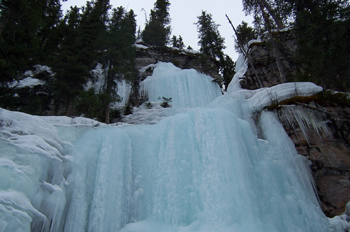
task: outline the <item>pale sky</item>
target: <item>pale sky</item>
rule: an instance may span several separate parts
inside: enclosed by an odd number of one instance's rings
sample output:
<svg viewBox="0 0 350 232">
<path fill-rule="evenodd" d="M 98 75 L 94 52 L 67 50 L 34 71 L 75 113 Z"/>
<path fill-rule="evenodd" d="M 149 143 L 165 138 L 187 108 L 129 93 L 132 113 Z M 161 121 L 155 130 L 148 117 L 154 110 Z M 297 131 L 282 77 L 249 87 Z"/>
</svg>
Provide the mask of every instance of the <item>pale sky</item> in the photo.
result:
<svg viewBox="0 0 350 232">
<path fill-rule="evenodd" d="M 216 24 L 220 24 L 219 31 L 221 36 L 225 38 L 225 46 L 227 47 L 224 52 L 230 56 L 234 61 L 238 58 L 238 54 L 234 51 L 234 44 L 233 31 L 225 16 L 226 13 L 236 27 L 243 20 L 247 22 L 251 25 L 252 20 L 252 16 L 245 16 L 245 14 L 242 10 L 242 0 L 170 0 L 170 12 L 172 35 L 182 36 L 185 46 L 190 45 L 193 49 L 197 50 L 199 49 L 198 42 L 198 37 L 197 26 L 193 24 L 198 21 L 197 17 L 201 14 L 202 10 L 204 10 L 211 14 L 213 19 Z M 136 16 L 137 23 L 143 30 L 145 22 L 145 13 L 142 9 L 146 11 L 148 19 L 150 11 L 154 6 L 155 0 L 110 0 L 111 5 L 114 7 L 122 6 L 128 10 L 133 9 Z M 72 5 L 82 6 L 86 4 L 86 0 L 68 0 L 67 2 L 63 2 L 62 5 L 64 12 Z"/>
</svg>

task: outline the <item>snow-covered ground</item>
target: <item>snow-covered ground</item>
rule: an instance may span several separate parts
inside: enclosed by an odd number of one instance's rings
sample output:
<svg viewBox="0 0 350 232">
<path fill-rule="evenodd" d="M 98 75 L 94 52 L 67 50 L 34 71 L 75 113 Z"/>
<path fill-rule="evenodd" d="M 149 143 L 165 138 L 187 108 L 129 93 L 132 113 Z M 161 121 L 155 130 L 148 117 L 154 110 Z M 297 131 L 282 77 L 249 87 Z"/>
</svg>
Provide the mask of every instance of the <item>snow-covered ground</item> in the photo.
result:
<svg viewBox="0 0 350 232">
<path fill-rule="evenodd" d="M 242 90 L 239 85 L 239 75 L 245 71 L 240 69 L 230 85 L 228 93 L 221 97 L 220 88 L 208 77 L 193 70 L 180 70 L 170 64 L 160 63 L 155 67 L 153 78 L 146 79 L 143 89 L 150 97 L 151 109 L 145 105 L 134 109 L 134 114 L 127 116 L 122 124 L 106 125 L 90 119 L 61 117 L 40 117 L 0 109 L 0 231 L 6 232 L 21 231 L 106 231 L 139 232 L 172 231 L 176 232 L 209 231 L 269 232 L 276 231 L 310 231 L 318 232 L 327 231 L 342 232 L 350 227 L 345 215 L 328 220 L 322 212 L 315 197 L 310 173 L 304 158 L 297 154 L 293 144 L 272 112 L 263 112 L 259 123 L 264 139 L 258 139 L 251 118 L 252 112 L 259 110 L 273 101 L 280 101 L 295 95 L 311 95 L 322 89 L 311 83 L 286 84 L 254 91 Z M 162 108 L 157 96 L 172 97 L 174 107 Z M 244 69 L 244 62 L 238 68 Z"/>
</svg>

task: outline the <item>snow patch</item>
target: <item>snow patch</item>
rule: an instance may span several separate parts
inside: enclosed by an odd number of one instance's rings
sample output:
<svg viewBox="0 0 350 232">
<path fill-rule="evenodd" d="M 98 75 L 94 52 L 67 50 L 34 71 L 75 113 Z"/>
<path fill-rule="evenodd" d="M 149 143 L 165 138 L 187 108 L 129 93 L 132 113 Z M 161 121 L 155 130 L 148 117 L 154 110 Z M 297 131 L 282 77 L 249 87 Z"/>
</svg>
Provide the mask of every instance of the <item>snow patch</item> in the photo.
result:
<svg viewBox="0 0 350 232">
<path fill-rule="evenodd" d="M 144 73 L 147 69 L 151 68 L 152 70 L 158 65 L 154 64 L 150 64 L 148 65 L 143 67 L 139 69 L 139 73 Z"/>
<path fill-rule="evenodd" d="M 148 49 L 148 46 L 147 46 L 140 44 L 134 44 L 133 46 L 137 49 L 145 50 Z"/>
<path fill-rule="evenodd" d="M 45 83 L 45 82 L 36 78 L 28 77 L 21 80 L 12 82 L 9 86 L 11 88 L 23 88 L 27 87 L 32 88 L 39 85 L 44 85 Z"/>
</svg>

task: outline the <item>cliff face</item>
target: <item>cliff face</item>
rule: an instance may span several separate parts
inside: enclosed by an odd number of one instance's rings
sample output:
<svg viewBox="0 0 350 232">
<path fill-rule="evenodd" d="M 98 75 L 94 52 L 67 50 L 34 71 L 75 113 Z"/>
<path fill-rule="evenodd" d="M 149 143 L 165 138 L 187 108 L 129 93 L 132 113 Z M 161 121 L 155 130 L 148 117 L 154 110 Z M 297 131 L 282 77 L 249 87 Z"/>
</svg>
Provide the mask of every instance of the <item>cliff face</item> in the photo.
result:
<svg viewBox="0 0 350 232">
<path fill-rule="evenodd" d="M 169 62 L 182 69 L 194 69 L 201 73 L 203 73 L 213 77 L 213 81 L 217 83 L 221 86 L 223 79 L 219 71 L 216 61 L 204 55 L 193 50 L 180 50 L 176 48 L 172 48 L 166 47 L 162 48 L 147 46 L 144 44 L 135 44 L 136 50 L 135 65 L 135 69 L 139 71 L 139 76 L 137 79 L 136 88 L 134 88 L 130 96 L 130 104 L 138 106 L 138 105 L 147 100 L 145 96 L 139 96 L 139 86 L 140 82 L 153 74 L 153 70 L 157 62 Z"/>
<path fill-rule="evenodd" d="M 314 178 L 320 201 L 323 210 L 327 216 L 332 217 L 343 213 L 345 209 L 346 203 L 350 201 L 350 116 L 349 97 L 344 94 L 341 101 L 334 96 L 338 95 L 333 93 L 326 97 L 313 99 L 309 99 L 306 104 L 304 99 L 296 99 L 287 103 L 278 103 L 285 105 L 277 107 L 276 111 L 287 133 L 294 143 L 299 154 L 307 157 L 311 162 L 312 174 Z M 297 49 L 296 40 L 292 32 L 289 30 L 282 32 L 274 32 L 272 35 L 264 37 L 261 42 L 252 43 L 249 47 L 249 55 L 251 59 L 248 63 L 248 69 L 240 83 L 243 88 L 250 89 L 255 89 L 272 86 L 295 79 L 295 74 L 302 68 L 302 64 L 298 61 L 296 53 Z"/>
<path fill-rule="evenodd" d="M 287 133 L 294 143 L 299 154 L 307 157 L 311 162 L 312 174 L 314 178 L 322 208 L 327 216 L 332 217 L 342 214 L 345 210 L 346 203 L 350 201 L 350 112 L 350 108 L 332 105 L 307 108 L 309 105 L 294 105 L 288 106 L 287 114 L 284 108 L 276 110 Z M 296 116 L 291 114 L 300 115 L 304 113 L 306 117 L 313 118 L 310 122 L 309 126 L 299 125 L 306 122 L 292 123 L 284 118 L 286 113 L 291 119 Z M 319 124 L 318 126 L 311 126 L 310 123 Z M 320 129 L 322 125 L 324 130 Z M 300 121 L 305 119 L 299 118 Z"/>
<path fill-rule="evenodd" d="M 138 105 L 141 101 L 138 91 L 138 84 L 148 76 L 152 75 L 154 66 L 158 62 L 170 62 L 183 69 L 194 69 L 201 73 L 207 74 L 215 79 L 212 80 L 221 85 L 223 79 L 219 72 L 216 61 L 198 52 L 191 50 L 181 50 L 167 47 L 163 48 L 149 47 L 142 44 L 135 44 L 136 51 L 135 64 L 135 69 L 139 71 L 135 79 L 135 83 L 132 83 L 132 90 L 130 98 L 130 104 Z M 53 90 L 50 86 L 50 82 L 54 76 L 49 67 L 37 65 L 36 70 L 26 72 L 23 79 L 18 82 L 12 83 L 10 87 L 6 89 L 8 97 L 5 101 L 6 103 L 2 107 L 14 110 L 23 111 L 29 113 L 43 115 L 55 115 L 54 95 Z M 95 69 L 90 72 L 95 73 L 99 73 L 93 76 L 93 83 L 104 81 L 99 79 L 104 70 L 98 69 L 99 63 Z M 59 107 L 56 114 L 62 115 L 66 110 L 67 106 L 63 105 Z M 22 82 L 27 83 L 29 78 L 33 82 L 23 86 Z M 15 99 L 10 97 L 15 95 Z"/>
<path fill-rule="evenodd" d="M 248 52 L 252 62 L 248 63 L 248 69 L 243 80 L 241 82 L 241 87 L 248 89 L 257 89 L 263 87 L 268 87 L 283 83 L 293 78 L 296 72 L 301 66 L 296 55 L 296 51 L 297 49 L 295 36 L 291 30 L 280 32 L 275 32 L 270 35 L 265 35 L 265 38 L 262 38 L 262 42 L 255 42 L 250 44 Z"/>
<path fill-rule="evenodd" d="M 141 82 L 148 76 L 152 75 L 153 70 L 152 65 L 157 63 L 158 61 L 165 62 L 171 62 L 176 66 L 182 69 L 194 69 L 201 73 L 206 74 L 214 78 L 216 82 L 221 83 L 222 81 L 222 77 L 219 73 L 218 67 L 215 61 L 212 59 L 192 50 L 180 50 L 166 47 L 164 48 L 150 47 L 143 45 L 136 44 L 136 49 L 135 68 L 140 71 Z M 142 69 L 146 67 L 150 67 L 143 70 Z"/>
</svg>

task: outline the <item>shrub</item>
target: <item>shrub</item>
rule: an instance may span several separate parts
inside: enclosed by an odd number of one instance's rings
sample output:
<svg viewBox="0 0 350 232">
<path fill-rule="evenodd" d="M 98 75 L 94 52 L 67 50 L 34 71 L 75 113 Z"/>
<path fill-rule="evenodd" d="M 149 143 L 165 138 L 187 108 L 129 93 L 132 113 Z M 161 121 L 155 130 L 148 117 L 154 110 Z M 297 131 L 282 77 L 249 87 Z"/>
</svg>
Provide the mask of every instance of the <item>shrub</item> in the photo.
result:
<svg viewBox="0 0 350 232">
<path fill-rule="evenodd" d="M 153 106 L 150 102 L 146 102 L 145 105 L 147 109 L 151 109 Z"/>
<path fill-rule="evenodd" d="M 160 97 L 157 99 L 162 101 L 162 103 L 160 105 L 164 108 L 170 107 L 169 101 L 170 102 L 172 102 L 172 98 L 170 97 L 171 98 L 161 97 L 163 98 Z"/>
</svg>

